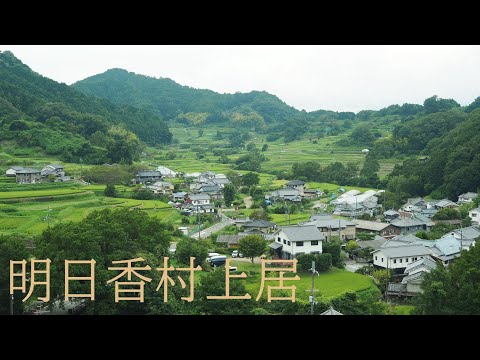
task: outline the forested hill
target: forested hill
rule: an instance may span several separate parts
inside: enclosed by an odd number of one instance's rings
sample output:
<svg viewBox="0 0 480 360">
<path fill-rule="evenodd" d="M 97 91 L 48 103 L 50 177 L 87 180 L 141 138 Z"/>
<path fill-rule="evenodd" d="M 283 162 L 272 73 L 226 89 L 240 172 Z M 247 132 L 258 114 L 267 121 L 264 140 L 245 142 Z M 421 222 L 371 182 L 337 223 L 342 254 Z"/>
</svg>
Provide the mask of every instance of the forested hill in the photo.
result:
<svg viewBox="0 0 480 360">
<path fill-rule="evenodd" d="M 335 135 L 351 131 L 355 126 L 364 122 L 389 125 L 424 112 L 424 106 L 416 104 L 393 105 L 378 111 L 366 110 L 358 113 L 321 110 L 311 112 L 301 111 L 288 105 L 276 96 L 263 91 L 253 91 L 248 93 L 220 94 L 210 90 L 197 89 L 181 85 L 170 79 L 164 78 L 155 78 L 137 74 L 120 69 L 113 69 L 80 81 L 71 86 L 87 94 L 105 98 L 116 103 L 135 106 L 154 111 L 170 123 L 208 127 L 213 124 L 226 124 L 237 129 L 254 130 L 261 133 L 268 133 L 271 141 L 284 137 L 286 143 L 299 138 L 306 134 L 311 138 Z M 360 146 L 370 146 L 372 141 L 365 144 L 363 139 L 352 139 Z"/>
<path fill-rule="evenodd" d="M 155 78 L 137 74 L 121 69 L 111 69 L 103 73 L 93 76 L 77 82 L 72 86 L 88 94 L 98 96 L 118 103 L 153 109 L 160 115 L 166 119 L 173 119 L 182 114 L 187 114 L 192 112 L 213 114 L 219 112 L 231 111 L 237 109 L 242 113 L 242 107 L 246 106 L 250 110 L 257 111 L 263 116 L 266 123 L 281 122 L 298 113 L 296 109 L 286 104 L 277 97 L 266 92 L 254 91 L 248 93 L 222 94 L 206 89 L 197 89 L 187 86 L 183 86 L 168 78 Z"/>
<path fill-rule="evenodd" d="M 166 124 L 161 118 L 145 109 L 138 109 L 130 106 L 115 104 L 105 99 L 94 98 L 66 85 L 55 82 L 34 72 L 11 53 L 12 52 L 0 52 L 0 140 L 15 140 L 21 146 L 39 146 L 50 154 L 63 156 L 65 161 L 71 161 L 83 157 L 92 162 L 108 160 L 100 150 L 109 144 L 121 142 L 119 137 L 134 139 L 135 135 L 127 132 L 122 126 L 134 133 L 143 141 L 151 145 L 170 142 L 172 136 Z M 110 161 L 120 160 L 118 156 L 129 162 L 129 155 L 115 155 Z M 123 150 L 116 149 L 117 154 L 121 154 Z"/>
</svg>

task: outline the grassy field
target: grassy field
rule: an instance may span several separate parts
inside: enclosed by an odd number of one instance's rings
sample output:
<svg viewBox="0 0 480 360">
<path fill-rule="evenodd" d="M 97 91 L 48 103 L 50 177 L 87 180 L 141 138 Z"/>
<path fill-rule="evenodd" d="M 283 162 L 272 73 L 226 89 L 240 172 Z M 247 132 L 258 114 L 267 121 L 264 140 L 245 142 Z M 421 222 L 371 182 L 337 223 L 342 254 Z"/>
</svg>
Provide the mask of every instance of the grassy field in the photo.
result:
<svg viewBox="0 0 480 360">
<path fill-rule="evenodd" d="M 315 277 L 315 282 L 316 296 L 330 299 L 349 291 L 362 291 L 370 288 L 374 286 L 373 282 L 369 277 L 334 268 Z M 244 271 L 247 273 L 246 286 L 248 291 L 253 297 L 257 296 L 260 288 L 261 280 L 261 265 L 232 260 L 230 265 L 237 266 L 239 272 Z M 307 302 L 311 289 L 311 274 L 305 273 L 299 273 L 300 281 L 295 281 L 285 282 L 286 285 L 296 285 L 296 297 Z M 274 281 L 268 285 L 276 285 Z M 264 294 L 266 297 L 266 290 Z"/>
<path fill-rule="evenodd" d="M 22 233 L 31 234 L 39 234 L 48 227 L 47 215 L 50 207 L 50 226 L 65 221 L 80 221 L 92 211 L 110 208 L 120 208 L 139 209 L 160 220 L 173 223 L 180 223 L 181 217 L 178 211 L 167 204 L 156 200 L 137 200 L 121 198 L 109 198 L 97 195 L 92 191 L 85 191 L 92 188 L 87 186 L 82 189 L 53 189 L 36 191 L 0 192 L 0 234 Z M 32 196 L 26 200 L 25 194 Z M 35 201 L 43 197 L 45 201 Z M 2 199 L 10 203 L 1 203 Z M 15 201 L 21 199 L 25 201 Z"/>
<path fill-rule="evenodd" d="M 392 307 L 392 314 L 395 315 L 411 315 L 415 307 L 410 305 L 397 305 Z"/>
<path fill-rule="evenodd" d="M 347 134 L 322 138 L 315 143 L 307 138 L 286 143 L 281 139 L 271 142 L 266 141 L 266 135 L 262 134 L 251 133 L 251 138 L 247 143 L 254 143 L 259 148 L 268 143 L 268 149 L 264 154 L 268 160 L 262 164 L 263 172 L 267 174 L 274 171 L 285 170 L 290 170 L 292 165 L 296 162 L 316 161 L 324 166 L 337 161 L 345 164 L 351 162 L 355 163 L 361 168 L 365 158 L 361 151 L 363 147 L 339 147 L 336 142 L 345 138 Z M 190 172 L 210 170 L 215 172 L 225 173 L 231 168 L 231 164 L 222 164 L 218 163 L 219 156 L 215 156 L 209 151 L 205 152 L 205 157 L 201 159 L 196 158 L 195 148 L 205 149 L 226 144 L 226 139 L 216 139 L 217 132 L 224 134 L 232 133 L 233 129 L 221 127 L 215 127 L 204 129 L 203 136 L 199 138 L 197 129 L 189 128 L 171 127 L 170 129 L 178 143 L 175 147 L 176 159 L 170 159 L 157 156 L 146 162 L 156 166 L 160 163 L 177 171 Z M 379 176 L 383 178 L 392 170 L 394 165 L 402 161 L 398 159 L 380 160 Z M 246 153 L 246 149 L 228 156 L 232 161 Z M 166 147 L 162 153 L 172 150 L 171 147 Z M 181 144 L 189 144 L 190 148 L 183 148 Z"/>
</svg>

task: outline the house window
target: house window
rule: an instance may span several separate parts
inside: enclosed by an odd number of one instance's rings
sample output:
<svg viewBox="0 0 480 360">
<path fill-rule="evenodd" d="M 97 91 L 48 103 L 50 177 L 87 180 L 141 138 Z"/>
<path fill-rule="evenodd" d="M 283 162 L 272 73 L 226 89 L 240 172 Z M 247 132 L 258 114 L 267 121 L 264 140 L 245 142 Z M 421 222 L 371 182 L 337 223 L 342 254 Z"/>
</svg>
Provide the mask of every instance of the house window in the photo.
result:
<svg viewBox="0 0 480 360">
<path fill-rule="evenodd" d="M 476 217 L 478 215 L 475 213 L 470 214 L 473 216 L 471 217 Z"/>
<path fill-rule="evenodd" d="M 396 264 L 396 259 L 395 260 L 394 258 L 393 263 Z"/>
<path fill-rule="evenodd" d="M 312 240 L 311 245 L 314 246 L 318 245 L 318 241 L 313 241 Z"/>
<path fill-rule="evenodd" d="M 287 245 L 289 245 L 290 247 L 291 243 L 290 241 L 289 241 L 287 241 Z"/>
<path fill-rule="evenodd" d="M 286 240 L 284 238 L 283 243 L 286 244 Z"/>
<path fill-rule="evenodd" d="M 377 256 L 375 256 L 375 260 L 378 260 Z M 383 260 L 382 259 L 382 261 L 383 261 Z"/>
<path fill-rule="evenodd" d="M 281 242 L 281 238 L 279 236 L 278 238 L 278 242 Z"/>
<path fill-rule="evenodd" d="M 406 229 L 408 232 L 410 230 L 408 226 Z"/>
<path fill-rule="evenodd" d="M 399 259 L 399 262 L 402 263 L 403 263 L 403 259 Z"/>
<path fill-rule="evenodd" d="M 385 259 L 381 258 L 381 262 L 385 261 L 383 260 Z"/>
<path fill-rule="evenodd" d="M 300 241 L 296 243 L 297 248 L 298 247 L 302 247 L 304 245 L 303 241 Z"/>
<path fill-rule="evenodd" d="M 407 257 L 405 262 L 408 263 L 408 259 Z"/>
</svg>

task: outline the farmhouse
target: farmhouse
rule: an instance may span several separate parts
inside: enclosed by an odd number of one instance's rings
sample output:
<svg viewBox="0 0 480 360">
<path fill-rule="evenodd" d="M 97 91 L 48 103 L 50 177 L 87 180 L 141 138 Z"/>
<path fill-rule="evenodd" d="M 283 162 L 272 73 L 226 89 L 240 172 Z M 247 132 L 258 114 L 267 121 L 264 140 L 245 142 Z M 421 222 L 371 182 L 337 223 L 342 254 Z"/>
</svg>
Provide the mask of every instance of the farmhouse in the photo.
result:
<svg viewBox="0 0 480 360">
<path fill-rule="evenodd" d="M 475 245 L 475 240 L 480 237 L 480 226 L 472 226 L 461 229 L 459 229 L 455 230 L 448 234 L 449 235 L 454 236 L 461 245 L 463 250 L 464 249 L 468 249 L 470 246 Z"/>
<path fill-rule="evenodd" d="M 460 243 L 453 235 L 447 235 L 439 239 L 433 241 L 429 240 L 420 240 L 415 243 L 423 245 L 431 251 L 431 256 L 435 258 L 440 260 L 446 266 L 450 263 L 456 258 L 460 256 Z"/>
<path fill-rule="evenodd" d="M 339 236 L 343 241 L 355 239 L 356 235 L 356 228 L 354 223 L 350 221 L 343 219 L 338 219 L 328 215 L 324 216 L 317 217 L 318 220 L 310 221 L 304 224 L 307 225 L 315 225 L 328 241 L 331 237 Z"/>
<path fill-rule="evenodd" d="M 40 183 L 41 181 L 41 172 L 42 171 L 33 169 L 27 168 L 24 169 L 16 171 L 16 180 L 17 184 L 33 184 Z"/>
<path fill-rule="evenodd" d="M 274 250 L 275 254 L 284 259 L 293 259 L 302 254 L 317 254 L 322 253 L 322 243 L 325 239 L 325 237 L 318 229 L 315 225 L 304 225 L 298 226 L 289 226 L 281 227 L 275 235 L 275 239 L 273 243 L 269 244 L 269 247 Z"/>
<path fill-rule="evenodd" d="M 434 206 L 437 210 L 448 208 L 457 208 L 460 206 L 448 199 L 442 199 L 432 206 Z"/>
<path fill-rule="evenodd" d="M 163 181 L 158 181 L 151 185 L 147 185 L 146 188 L 147 189 L 151 191 L 155 194 L 171 195 L 172 194 L 174 189 L 174 185 L 172 183 Z"/>
<path fill-rule="evenodd" d="M 395 211 L 397 210 L 389 209 L 391 210 L 388 210 L 383 213 L 385 220 L 385 221 L 390 222 L 396 219 L 400 216 L 399 212 Z"/>
<path fill-rule="evenodd" d="M 430 230 L 426 223 L 418 219 L 412 218 L 398 218 L 394 220 L 389 223 L 398 230 L 395 230 L 401 233 L 405 234 L 407 233 L 414 234 L 418 232 L 419 231 L 426 231 Z"/>
<path fill-rule="evenodd" d="M 195 213 L 213 213 L 214 209 L 210 202 L 210 196 L 207 194 L 190 194 L 185 201 L 182 206 L 182 211 L 186 212 Z"/>
<path fill-rule="evenodd" d="M 218 236 L 216 242 L 219 243 L 227 244 L 228 248 L 238 248 L 240 239 L 250 234 L 242 233 L 238 233 L 240 234 L 220 235 Z"/>
<path fill-rule="evenodd" d="M 425 274 L 430 272 L 437 267 L 437 263 L 429 256 L 428 256 L 413 262 L 406 267 L 404 273 L 406 276 L 403 278 L 401 283 L 389 283 L 388 290 L 388 295 L 399 296 L 399 297 L 406 296 L 414 296 L 422 292 L 421 286 Z"/>
<path fill-rule="evenodd" d="M 461 204 L 468 203 L 472 203 L 474 199 L 478 196 L 478 193 L 472 192 L 469 192 L 459 195 L 458 199 L 458 203 Z"/>
<path fill-rule="evenodd" d="M 174 178 L 176 177 L 178 173 L 164 166 L 158 166 L 157 171 L 159 171 L 163 177 Z"/>
<path fill-rule="evenodd" d="M 16 172 L 19 171 L 24 170 L 24 168 L 19 166 L 13 166 L 6 170 L 6 176 L 9 177 L 14 177 L 16 176 Z"/>
<path fill-rule="evenodd" d="M 160 171 L 142 171 L 138 172 L 133 182 L 137 184 L 155 183 L 155 182 L 163 180 L 162 179 L 162 175 Z"/>
<path fill-rule="evenodd" d="M 55 164 L 51 164 L 46 166 L 41 170 L 41 176 L 44 177 L 51 175 L 59 177 L 64 177 L 65 175 L 64 165 Z"/>
<path fill-rule="evenodd" d="M 373 258 L 373 263 L 375 267 L 386 268 L 399 271 L 405 269 L 407 265 L 432 254 L 425 246 L 418 244 L 405 244 L 397 246 L 389 246 L 388 242 L 378 249 L 372 252 Z"/>
<path fill-rule="evenodd" d="M 301 199 L 301 194 L 299 190 L 291 188 L 285 188 L 270 192 L 269 194 L 265 195 L 265 199 L 268 200 L 276 201 L 281 200 L 286 200 L 294 202 L 301 202 L 302 198 Z"/>
<path fill-rule="evenodd" d="M 386 223 L 371 221 L 359 220 L 355 219 L 350 222 L 355 224 L 357 232 L 364 232 L 376 234 L 382 236 L 386 238 L 395 236 L 400 234 L 399 229 L 390 224 Z"/>
<path fill-rule="evenodd" d="M 305 186 L 305 182 L 300 180 L 292 180 L 287 183 L 286 182 L 286 187 L 298 190 L 301 196 L 305 195 L 304 194 Z"/>
<path fill-rule="evenodd" d="M 173 201 L 184 201 L 187 194 L 186 192 L 176 192 L 172 194 L 172 197 Z"/>
<path fill-rule="evenodd" d="M 275 230 L 276 228 L 276 224 L 272 222 L 264 220 L 256 220 L 248 222 L 247 222 L 243 224 L 243 228 L 247 231 L 257 230 L 260 232 L 265 233 L 269 233 Z"/>
<path fill-rule="evenodd" d="M 472 220 L 472 224 L 479 225 L 480 225 L 480 207 L 478 207 L 474 209 L 469 211 L 469 216 Z"/>
</svg>

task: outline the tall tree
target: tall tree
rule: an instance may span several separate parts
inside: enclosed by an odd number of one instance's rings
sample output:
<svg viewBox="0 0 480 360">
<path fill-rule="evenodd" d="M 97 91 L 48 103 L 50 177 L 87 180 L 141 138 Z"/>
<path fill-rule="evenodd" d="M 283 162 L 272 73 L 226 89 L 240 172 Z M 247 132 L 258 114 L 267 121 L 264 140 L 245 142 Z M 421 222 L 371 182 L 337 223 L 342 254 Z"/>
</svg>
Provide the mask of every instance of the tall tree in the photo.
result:
<svg viewBox="0 0 480 360">
<path fill-rule="evenodd" d="M 240 239 L 239 244 L 239 251 L 247 257 L 251 259 L 252 263 L 254 262 L 254 258 L 262 255 L 266 250 L 266 242 L 261 236 L 257 235 L 249 235 Z"/>
</svg>

